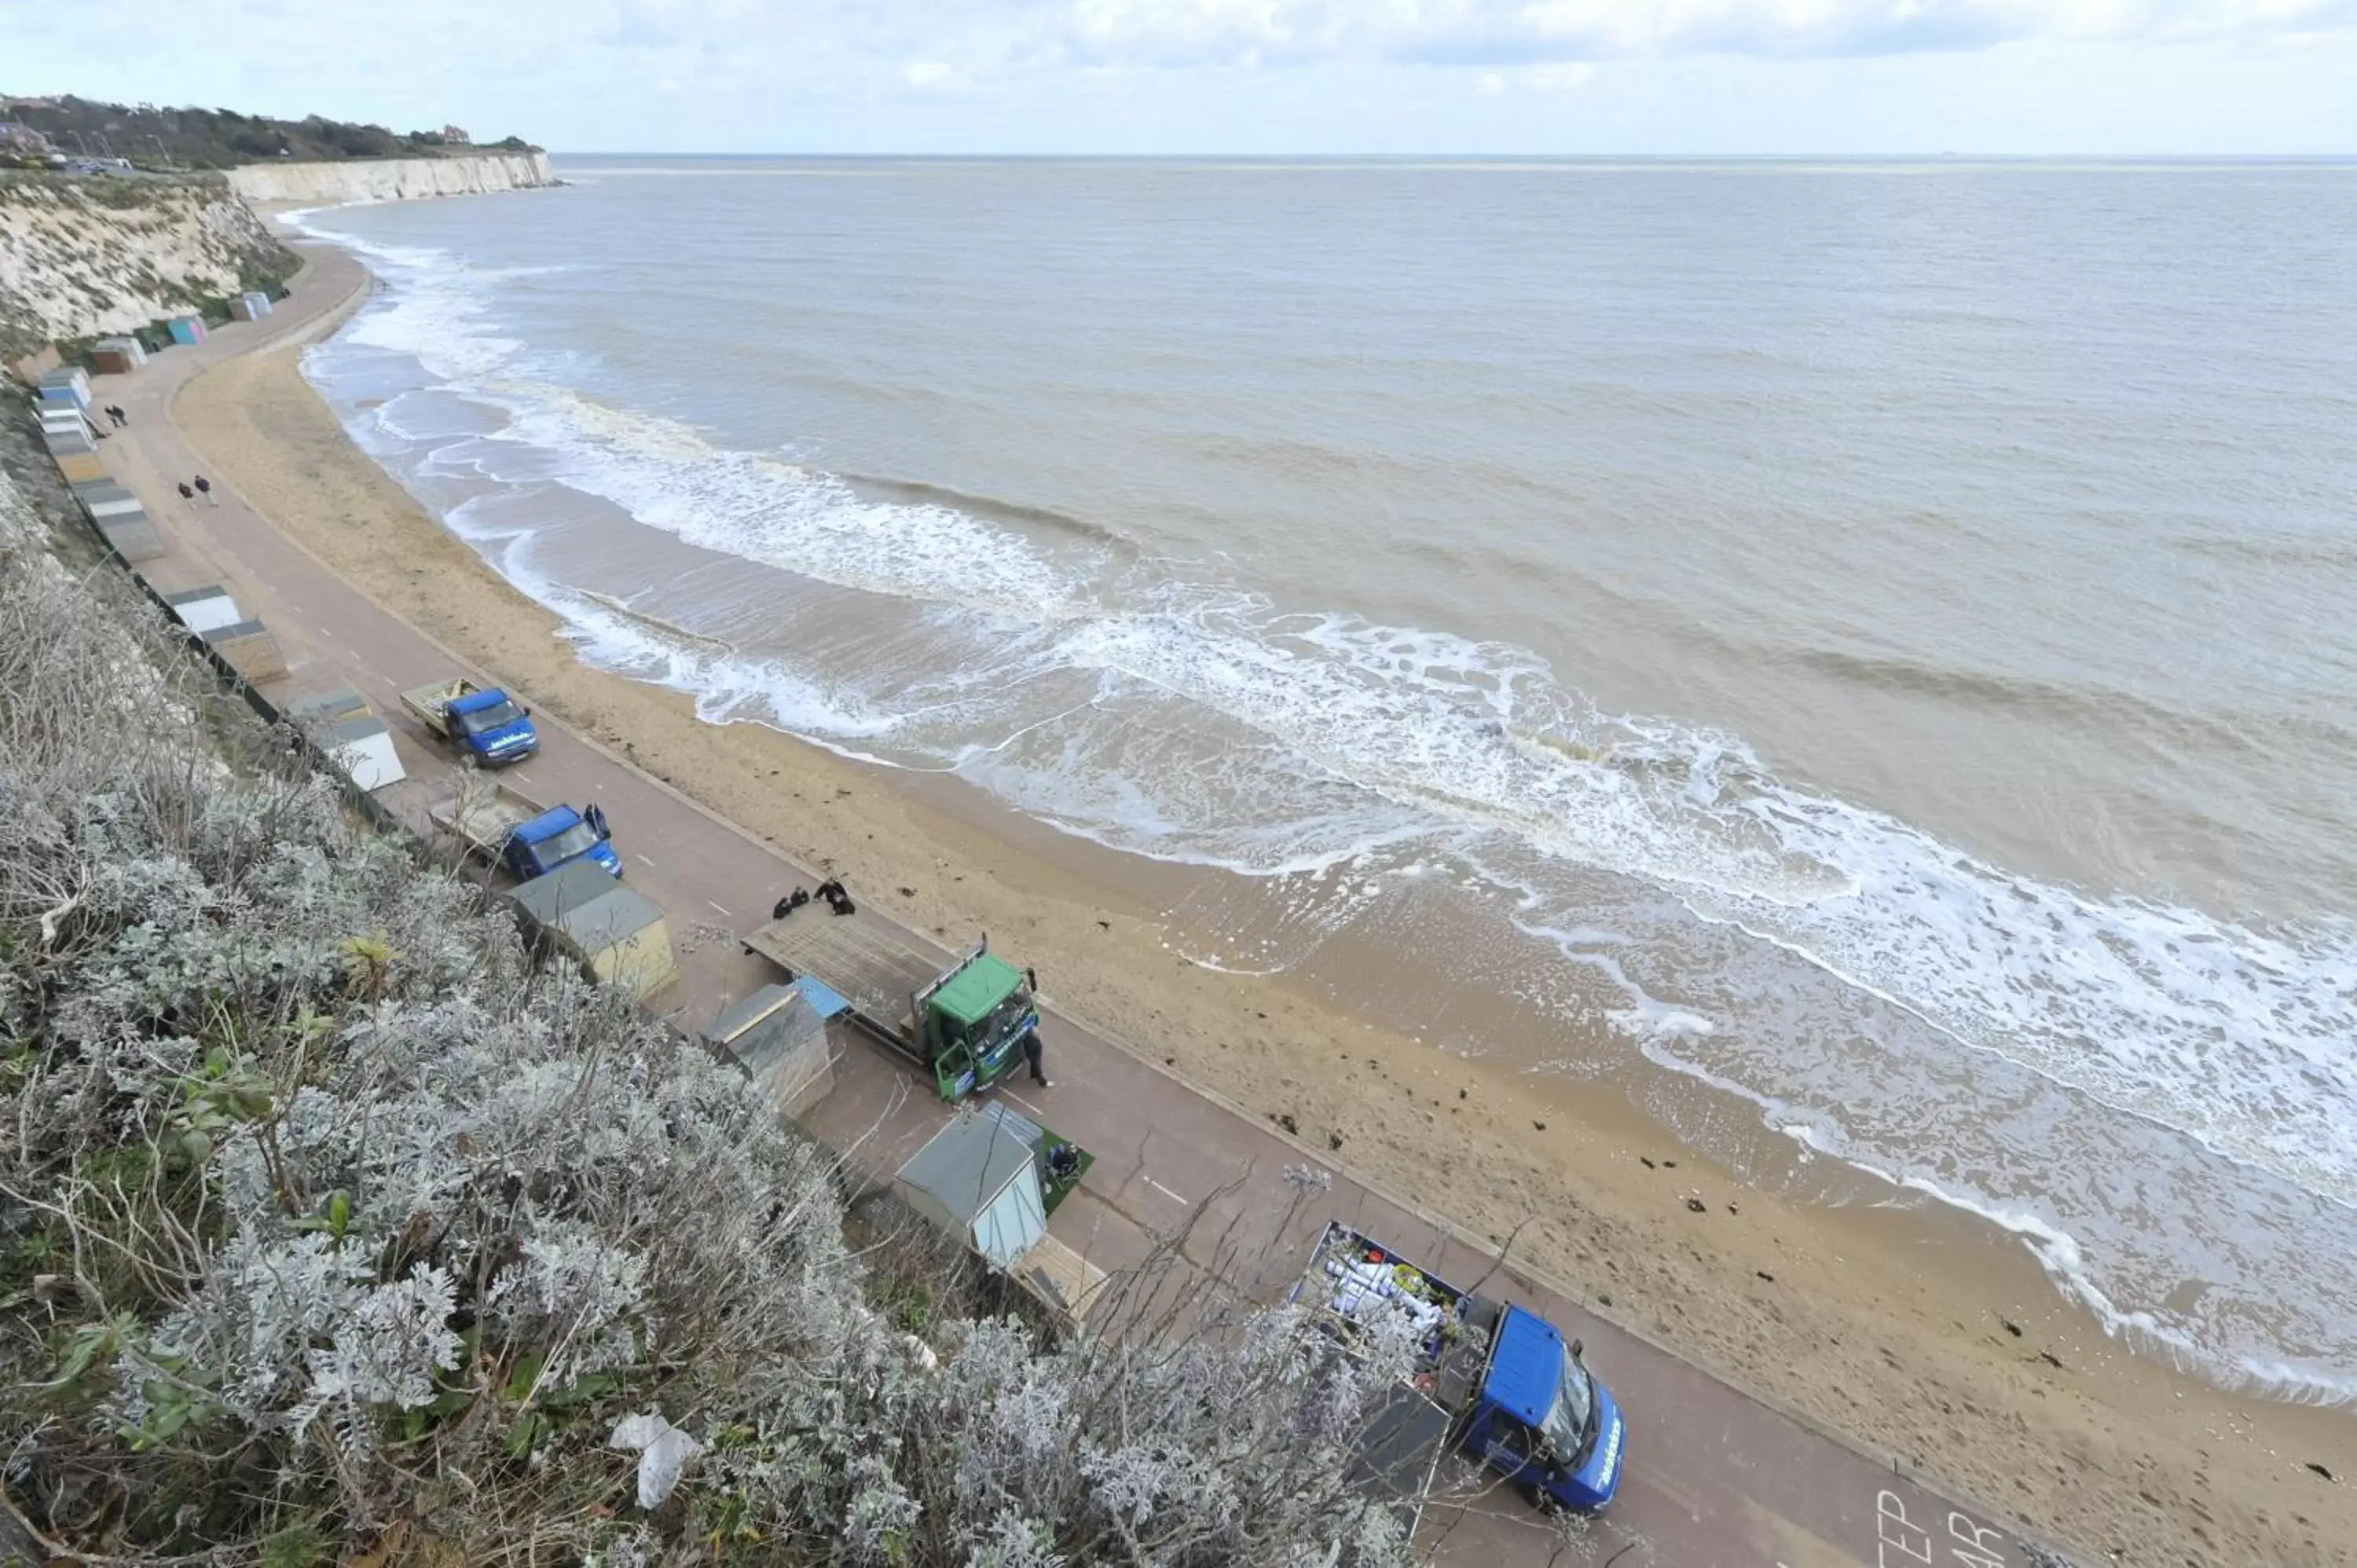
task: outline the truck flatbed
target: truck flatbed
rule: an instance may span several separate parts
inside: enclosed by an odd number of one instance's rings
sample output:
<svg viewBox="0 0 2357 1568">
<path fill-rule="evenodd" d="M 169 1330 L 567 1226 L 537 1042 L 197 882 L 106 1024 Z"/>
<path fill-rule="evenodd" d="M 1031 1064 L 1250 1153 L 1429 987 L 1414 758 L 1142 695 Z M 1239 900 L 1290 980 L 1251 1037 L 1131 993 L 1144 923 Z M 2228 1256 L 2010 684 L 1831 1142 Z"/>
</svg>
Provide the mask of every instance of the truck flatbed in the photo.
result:
<svg viewBox="0 0 2357 1568">
<path fill-rule="evenodd" d="M 472 853 L 496 859 L 516 828 L 540 815 L 548 808 L 509 786 L 500 783 L 487 790 L 464 791 L 428 807 L 429 821 L 457 836 Z"/>
<path fill-rule="evenodd" d="M 472 693 L 478 689 L 472 682 L 457 676 L 403 691 L 399 694 L 402 705 L 433 734 L 447 739 L 451 736 L 447 710 L 449 702 Z"/>
<path fill-rule="evenodd" d="M 807 974 L 823 983 L 850 1004 L 854 1017 L 905 1051 L 914 1036 L 913 998 L 948 968 L 952 958 L 880 923 L 856 915 L 837 918 L 818 906 L 808 906 L 760 928 L 745 940 L 748 946 L 797 977 Z"/>
</svg>

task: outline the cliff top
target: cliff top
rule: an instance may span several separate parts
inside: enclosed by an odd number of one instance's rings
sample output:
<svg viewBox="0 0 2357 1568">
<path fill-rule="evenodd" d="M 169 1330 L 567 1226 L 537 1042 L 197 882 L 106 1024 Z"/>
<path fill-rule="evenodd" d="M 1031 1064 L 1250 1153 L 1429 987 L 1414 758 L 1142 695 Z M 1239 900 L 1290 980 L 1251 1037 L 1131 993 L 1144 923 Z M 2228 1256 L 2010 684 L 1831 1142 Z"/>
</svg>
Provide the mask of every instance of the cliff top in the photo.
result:
<svg viewBox="0 0 2357 1568">
<path fill-rule="evenodd" d="M 39 158 L 50 151 L 71 157 L 121 157 L 142 166 L 217 170 L 256 163 L 328 162 L 460 156 L 479 152 L 535 152 L 543 150 L 516 136 L 479 144 L 456 125 L 397 134 L 382 125 L 336 121 L 314 114 L 299 120 L 273 119 L 222 108 L 125 106 L 68 96 L 42 97 L 0 94 L 0 157 Z"/>
</svg>

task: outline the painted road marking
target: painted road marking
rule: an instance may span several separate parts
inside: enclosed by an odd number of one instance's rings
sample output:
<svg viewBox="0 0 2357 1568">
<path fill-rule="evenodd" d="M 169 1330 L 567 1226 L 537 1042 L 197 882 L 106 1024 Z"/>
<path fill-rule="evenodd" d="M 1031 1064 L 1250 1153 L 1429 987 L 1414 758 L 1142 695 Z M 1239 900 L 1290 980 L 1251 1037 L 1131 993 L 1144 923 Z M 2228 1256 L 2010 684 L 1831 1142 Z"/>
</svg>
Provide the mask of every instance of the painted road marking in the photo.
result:
<svg viewBox="0 0 2357 1568">
<path fill-rule="evenodd" d="M 1904 1501 L 1894 1491 L 1880 1489 L 1877 1500 L 1877 1568 L 2006 1568 L 2009 1559 L 2008 1543 L 2002 1534 L 1953 1508 L 1946 1511 L 1944 1541 L 1936 1537 L 1934 1527 L 1917 1523 L 1910 1518 Z"/>
<path fill-rule="evenodd" d="M 707 905 L 719 912 L 725 917 L 733 918 L 733 915 L 730 910 L 707 898 Z"/>
<path fill-rule="evenodd" d="M 1142 1178 L 1149 1185 L 1173 1200 L 1183 1206 L 1189 1202 L 1182 1195 L 1157 1181 L 1149 1176 L 1146 1176 Z"/>
<path fill-rule="evenodd" d="M 1001 1090 L 1001 1093 L 1006 1098 L 1014 1101 L 1032 1114 L 1035 1119 L 1040 1118 L 1042 1114 L 1038 1107 L 1024 1100 L 1010 1090 Z"/>
<path fill-rule="evenodd" d="M 654 868 L 655 863 L 644 855 L 634 852 L 634 858 L 640 859 L 641 863 L 651 868 Z"/>
</svg>

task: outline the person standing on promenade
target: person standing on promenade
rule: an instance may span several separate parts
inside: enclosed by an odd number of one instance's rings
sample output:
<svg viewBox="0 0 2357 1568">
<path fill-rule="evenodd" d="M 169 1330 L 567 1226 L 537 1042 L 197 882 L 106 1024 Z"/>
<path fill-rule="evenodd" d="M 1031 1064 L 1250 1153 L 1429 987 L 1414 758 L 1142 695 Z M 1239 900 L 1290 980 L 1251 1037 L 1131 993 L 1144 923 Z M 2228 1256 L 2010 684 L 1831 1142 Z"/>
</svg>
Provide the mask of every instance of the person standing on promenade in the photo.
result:
<svg viewBox="0 0 2357 1568">
<path fill-rule="evenodd" d="M 114 427 L 120 428 L 127 426 L 127 413 L 118 405 L 107 405 L 104 411 Z"/>
<path fill-rule="evenodd" d="M 192 506 L 195 499 L 195 493 L 188 482 L 180 482 L 177 487 L 179 494 L 185 504 Z"/>
<path fill-rule="evenodd" d="M 196 490 L 203 495 L 209 505 L 217 507 L 219 503 L 208 480 L 201 474 L 194 477 L 193 483 Z"/>
<path fill-rule="evenodd" d="M 1022 1047 L 1033 1082 L 1041 1089 L 1052 1087 L 1052 1082 L 1044 1073 L 1043 1062 L 1044 1047 L 1038 1032 L 1035 1028 L 1027 1031 L 1023 1038 Z"/>
</svg>

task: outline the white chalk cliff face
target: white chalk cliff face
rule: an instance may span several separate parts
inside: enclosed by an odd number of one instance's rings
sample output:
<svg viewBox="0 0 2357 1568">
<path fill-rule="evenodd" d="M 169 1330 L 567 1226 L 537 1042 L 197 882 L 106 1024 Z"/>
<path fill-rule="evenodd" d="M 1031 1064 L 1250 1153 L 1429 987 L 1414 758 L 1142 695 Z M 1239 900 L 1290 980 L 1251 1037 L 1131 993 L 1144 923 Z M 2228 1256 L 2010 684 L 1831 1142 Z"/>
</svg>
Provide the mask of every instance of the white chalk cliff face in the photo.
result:
<svg viewBox="0 0 2357 1568">
<path fill-rule="evenodd" d="M 350 201 L 403 199 L 521 189 L 556 184 L 544 154 L 482 153 L 451 157 L 349 161 L 338 163 L 285 163 L 242 166 L 228 172 L 231 184 L 245 200 L 260 203 L 339 203 Z"/>
<path fill-rule="evenodd" d="M 13 353 L 46 341 L 125 331 L 188 308 L 199 296 L 229 295 L 290 272 L 294 262 L 258 216 L 218 177 L 185 179 L 33 178 L 0 182 L 0 338 Z"/>
</svg>

